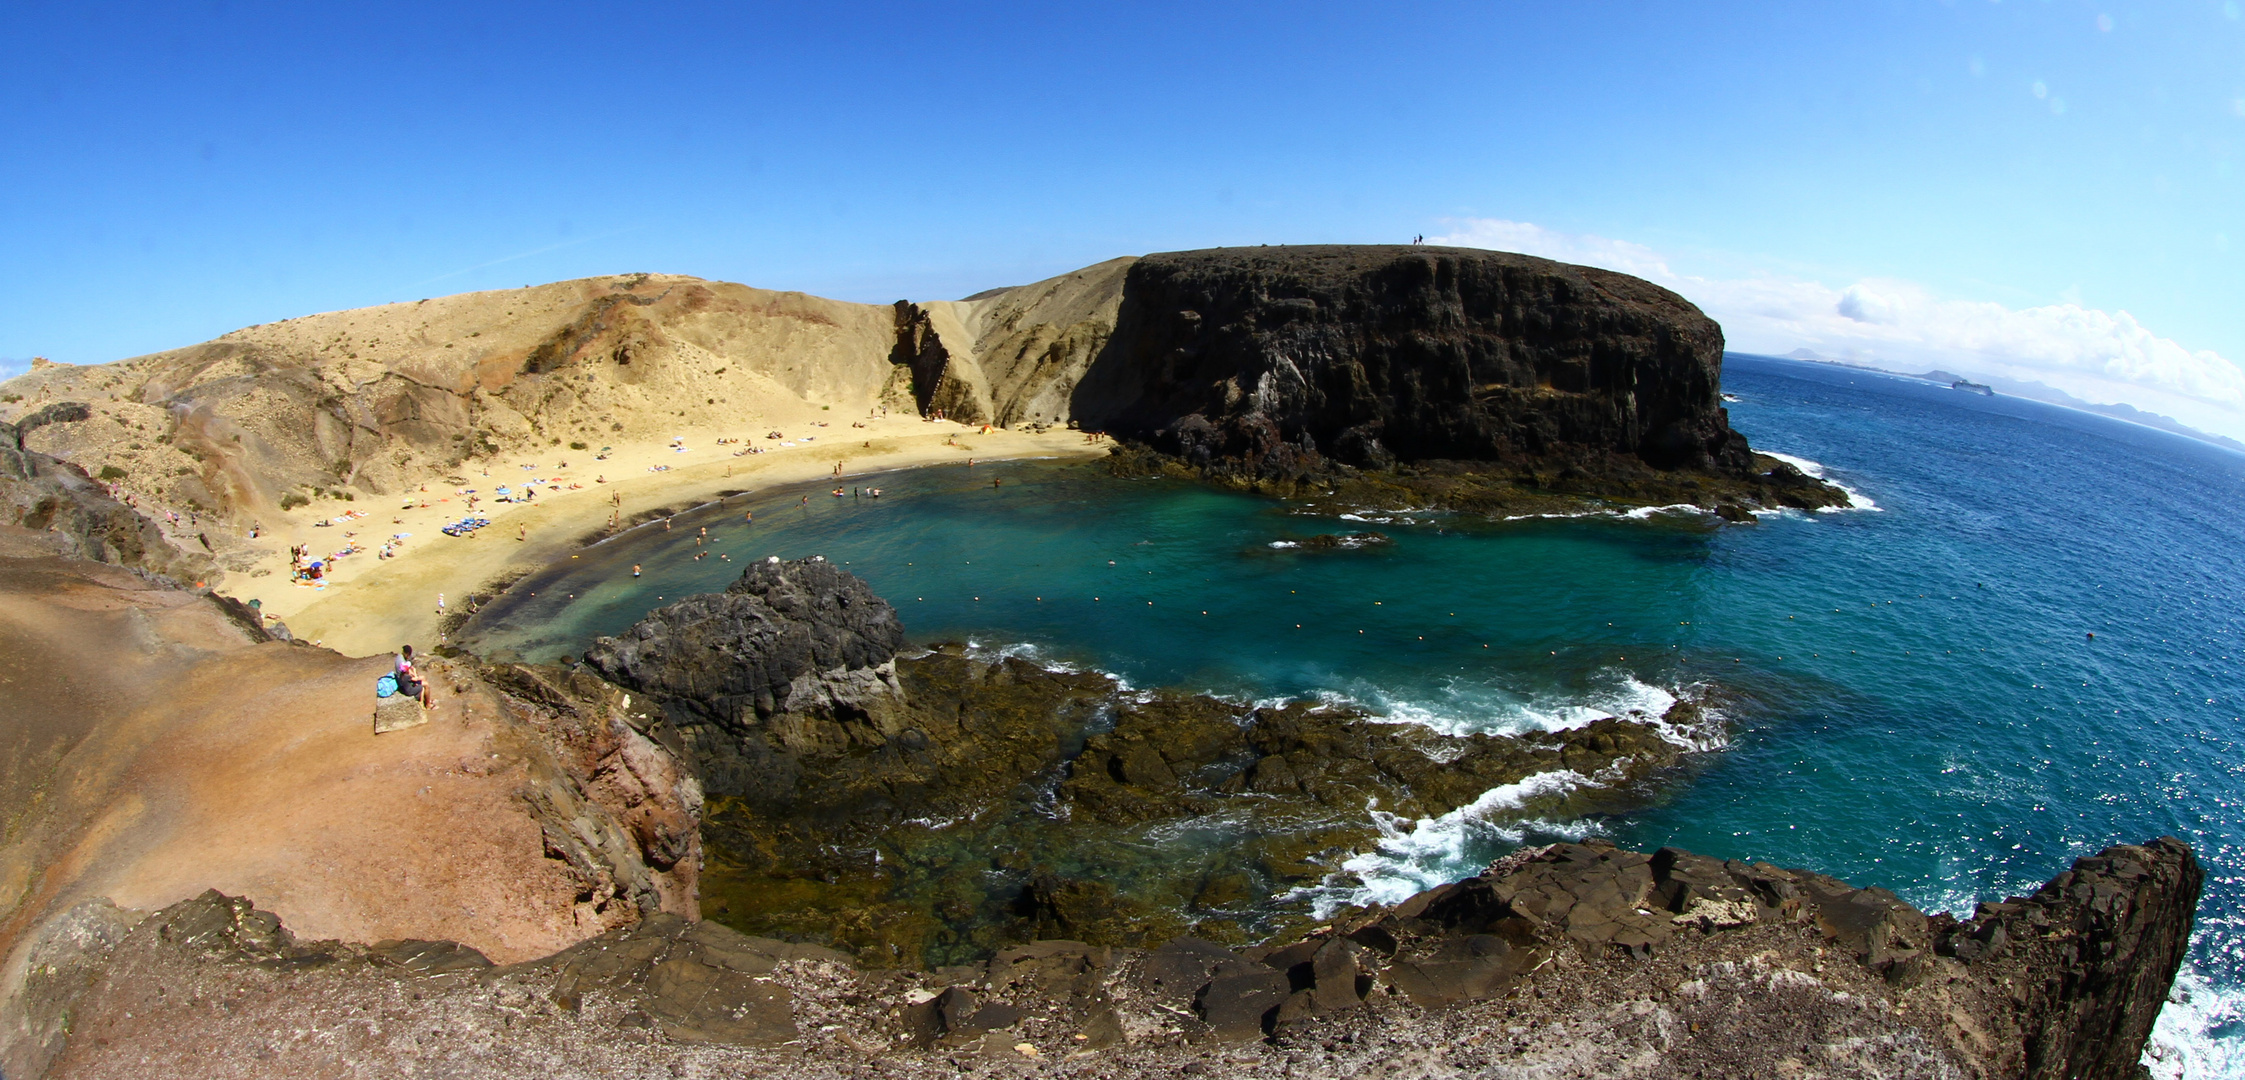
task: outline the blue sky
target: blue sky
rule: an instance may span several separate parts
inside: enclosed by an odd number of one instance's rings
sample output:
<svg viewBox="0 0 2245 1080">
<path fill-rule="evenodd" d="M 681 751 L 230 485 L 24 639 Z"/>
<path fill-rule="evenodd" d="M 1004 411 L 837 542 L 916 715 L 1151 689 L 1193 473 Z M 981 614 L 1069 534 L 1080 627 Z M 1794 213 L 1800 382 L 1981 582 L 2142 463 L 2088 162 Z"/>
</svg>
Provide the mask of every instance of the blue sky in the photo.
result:
<svg viewBox="0 0 2245 1080">
<path fill-rule="evenodd" d="M 2054 0 L 1851 4 L 905 5 L 238 4 L 0 6 L 0 358 L 96 362 L 199 341 L 242 325 L 321 310 L 618 271 L 680 272 L 867 301 L 954 296 L 1049 275 L 1119 254 L 1224 244 L 1403 240 L 1417 233 L 1609 264 L 1664 280 L 1721 317 L 1736 346 L 1906 363 L 1970 361 L 2245 434 L 2245 272 L 2245 19 L 2231 0 L 2135 6 Z"/>
</svg>

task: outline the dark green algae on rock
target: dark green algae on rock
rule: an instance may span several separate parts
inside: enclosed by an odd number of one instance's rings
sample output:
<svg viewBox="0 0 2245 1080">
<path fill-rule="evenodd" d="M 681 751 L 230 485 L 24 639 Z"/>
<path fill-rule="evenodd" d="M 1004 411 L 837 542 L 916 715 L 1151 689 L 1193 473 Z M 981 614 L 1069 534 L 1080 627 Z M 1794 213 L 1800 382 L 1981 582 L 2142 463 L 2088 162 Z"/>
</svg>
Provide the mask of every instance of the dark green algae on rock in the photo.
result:
<svg viewBox="0 0 2245 1080">
<path fill-rule="evenodd" d="M 1185 934 L 1244 944 L 1310 925 L 1309 887 L 1345 884 L 1340 863 L 1380 840 L 1374 809 L 1404 820 L 1442 816 L 1502 787 L 1561 769 L 1596 782 L 1557 786 L 1501 810 L 1522 819 L 1571 817 L 1643 802 L 1689 749 L 1670 734 L 1703 725 L 1696 706 L 1681 703 L 1665 718 L 1611 718 L 1565 732 L 1454 736 L 1309 701 L 1258 707 L 1187 693 L 1129 690 L 1103 674 L 1047 668 L 1016 657 L 982 658 L 955 644 L 905 656 L 894 610 L 856 577 L 818 558 L 754 563 L 725 593 L 694 597 L 655 611 L 625 634 L 596 641 L 584 660 L 607 679 L 644 695 L 705 785 L 703 913 L 744 932 L 835 945 L 867 965 L 929 967 L 975 960 L 1013 943 L 1052 938 L 1145 947 Z"/>
</svg>

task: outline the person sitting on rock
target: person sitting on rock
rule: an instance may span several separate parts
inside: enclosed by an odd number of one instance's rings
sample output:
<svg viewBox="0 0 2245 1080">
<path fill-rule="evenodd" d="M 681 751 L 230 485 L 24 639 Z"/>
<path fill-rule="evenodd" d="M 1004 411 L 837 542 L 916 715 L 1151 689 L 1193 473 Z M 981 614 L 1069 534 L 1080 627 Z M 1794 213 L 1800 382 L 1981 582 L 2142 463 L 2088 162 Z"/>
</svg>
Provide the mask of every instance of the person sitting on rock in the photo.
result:
<svg viewBox="0 0 2245 1080">
<path fill-rule="evenodd" d="M 414 649 L 410 644 L 402 645 L 395 664 L 394 675 L 397 685 L 397 691 L 400 695 L 419 699 L 423 708 L 433 707 L 433 694 L 425 682 L 419 678 L 414 662 Z"/>
</svg>

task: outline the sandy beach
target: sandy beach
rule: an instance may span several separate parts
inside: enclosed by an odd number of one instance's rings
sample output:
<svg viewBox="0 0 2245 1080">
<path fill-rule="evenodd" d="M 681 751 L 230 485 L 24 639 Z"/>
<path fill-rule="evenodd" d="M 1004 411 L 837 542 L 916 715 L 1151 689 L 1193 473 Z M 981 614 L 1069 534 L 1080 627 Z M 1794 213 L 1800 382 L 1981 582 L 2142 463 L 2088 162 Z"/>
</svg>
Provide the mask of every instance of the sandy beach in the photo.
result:
<svg viewBox="0 0 2245 1080">
<path fill-rule="evenodd" d="M 260 534 L 265 551 L 248 574 L 229 577 L 223 590 L 244 600 L 258 599 L 267 615 L 285 622 L 294 635 L 354 657 L 384 653 L 410 642 L 425 647 L 439 643 L 439 595 L 454 606 L 487 582 L 564 557 L 619 512 L 624 521 L 656 507 L 683 509 L 717 498 L 720 490 L 750 491 L 832 477 L 839 461 L 843 479 L 907 467 L 1006 459 L 1099 456 L 1109 448 L 1072 429 L 1033 433 L 895 416 L 784 430 L 789 439 L 766 439 L 767 430 L 679 430 L 685 451 L 669 440 L 617 443 L 603 461 L 592 452 L 560 449 L 534 457 L 506 455 L 463 469 L 467 484 L 448 484 L 441 475 L 405 494 L 299 508 Z M 330 573 L 319 587 L 289 581 L 289 547 L 304 543 L 321 560 L 349 543 L 363 550 L 330 563 Z M 476 512 L 492 524 L 459 538 L 442 534 L 441 528 L 470 514 L 463 488 L 476 490 Z M 542 479 L 533 503 L 493 502 L 494 489 Z M 400 533 L 392 558 L 377 558 L 382 542 Z M 325 526 L 316 523 L 348 511 L 365 515 Z M 751 445 L 764 452 L 732 456 Z"/>
</svg>

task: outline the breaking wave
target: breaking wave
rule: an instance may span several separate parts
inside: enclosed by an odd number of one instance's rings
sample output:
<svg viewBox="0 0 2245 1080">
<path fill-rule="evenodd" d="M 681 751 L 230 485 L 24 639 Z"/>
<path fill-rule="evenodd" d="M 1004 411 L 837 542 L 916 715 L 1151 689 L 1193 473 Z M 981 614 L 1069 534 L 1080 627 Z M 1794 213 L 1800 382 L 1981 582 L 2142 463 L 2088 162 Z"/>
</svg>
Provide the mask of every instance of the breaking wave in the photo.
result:
<svg viewBox="0 0 2245 1080">
<path fill-rule="evenodd" d="M 1473 802 L 1437 817 L 1411 820 L 1373 808 L 1369 812 L 1381 834 L 1374 849 L 1348 858 L 1329 882 L 1297 890 L 1295 896 L 1309 899 L 1314 914 L 1321 919 L 1346 906 L 1396 903 L 1424 890 L 1472 876 L 1502 847 L 1516 846 L 1533 833 L 1580 832 L 1579 828 L 1531 819 L 1498 820 L 1536 800 L 1560 797 L 1600 782 L 1598 778 L 1564 769 L 1538 773 L 1486 791 Z"/>
<path fill-rule="evenodd" d="M 1850 499 L 1849 507 L 1824 507 L 1821 512 L 1834 512 L 1844 509 L 1877 511 L 1881 509 L 1872 499 L 1848 485 L 1828 476 L 1822 464 L 1802 457 L 1766 450 L 1759 450 L 1755 452 L 1779 460 L 1794 467 L 1809 477 L 1827 482 L 1841 489 Z"/>
</svg>

